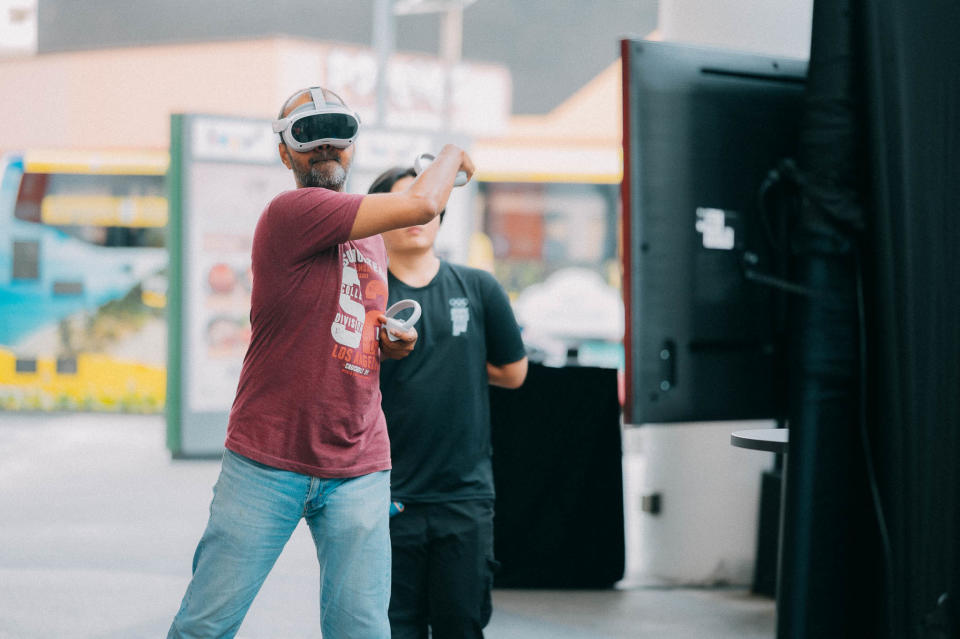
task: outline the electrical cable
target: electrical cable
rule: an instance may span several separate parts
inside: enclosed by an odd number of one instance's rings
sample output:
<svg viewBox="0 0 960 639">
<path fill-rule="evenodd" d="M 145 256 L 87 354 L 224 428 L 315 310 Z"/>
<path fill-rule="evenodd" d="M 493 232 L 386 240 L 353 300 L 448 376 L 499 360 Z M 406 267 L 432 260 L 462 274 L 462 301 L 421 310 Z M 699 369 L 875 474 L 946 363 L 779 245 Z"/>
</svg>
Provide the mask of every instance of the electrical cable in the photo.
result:
<svg viewBox="0 0 960 639">
<path fill-rule="evenodd" d="M 875 470 L 867 426 L 866 411 L 867 383 L 867 357 L 865 307 L 863 288 L 863 273 L 859 246 L 854 246 L 855 261 L 859 343 L 859 396 L 858 417 L 860 433 L 874 512 L 877 522 L 881 540 L 881 548 L 884 558 L 884 576 L 885 584 L 884 591 L 887 607 L 886 621 L 888 637 L 893 639 L 893 614 L 894 596 L 893 553 Z"/>
<path fill-rule="evenodd" d="M 770 220 L 770 209 L 767 205 L 767 198 L 774 188 L 787 181 L 797 189 L 802 186 L 794 161 L 789 158 L 782 158 L 775 167 L 769 170 L 757 193 L 757 215 L 768 245 L 774 253 L 785 253 L 788 249 L 783 238 L 778 237 L 774 232 Z M 790 293 L 810 297 L 821 297 L 819 293 L 810 288 L 778 276 L 756 270 L 748 266 L 743 269 L 744 277 L 748 280 Z M 745 263 L 754 264 L 759 261 L 754 253 L 744 252 Z M 789 199 L 793 201 L 797 196 L 794 192 Z"/>
<path fill-rule="evenodd" d="M 795 187 L 800 187 L 795 163 L 789 158 L 782 158 L 775 167 L 769 170 L 758 191 L 757 198 L 758 217 L 769 244 L 774 250 L 783 251 L 787 249 L 776 236 L 771 227 L 769 216 L 769 210 L 766 204 L 766 198 L 772 188 L 789 178 Z"/>
</svg>

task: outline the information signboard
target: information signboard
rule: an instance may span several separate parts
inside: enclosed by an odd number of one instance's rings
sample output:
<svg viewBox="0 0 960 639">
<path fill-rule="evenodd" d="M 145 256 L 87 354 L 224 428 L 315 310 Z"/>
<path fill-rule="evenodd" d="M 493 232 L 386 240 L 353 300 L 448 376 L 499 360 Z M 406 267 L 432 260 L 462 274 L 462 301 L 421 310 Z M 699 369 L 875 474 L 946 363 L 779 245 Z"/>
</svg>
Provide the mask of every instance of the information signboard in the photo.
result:
<svg viewBox="0 0 960 639">
<path fill-rule="evenodd" d="M 292 176 L 279 160 L 276 138 L 268 120 L 189 114 L 172 115 L 170 155 L 170 260 L 168 390 L 167 397 L 168 447 L 175 456 L 203 456 L 220 454 L 225 436 L 227 418 L 235 393 L 240 370 L 250 335 L 251 250 L 254 227 L 265 205 L 277 194 L 294 186 Z"/>
</svg>

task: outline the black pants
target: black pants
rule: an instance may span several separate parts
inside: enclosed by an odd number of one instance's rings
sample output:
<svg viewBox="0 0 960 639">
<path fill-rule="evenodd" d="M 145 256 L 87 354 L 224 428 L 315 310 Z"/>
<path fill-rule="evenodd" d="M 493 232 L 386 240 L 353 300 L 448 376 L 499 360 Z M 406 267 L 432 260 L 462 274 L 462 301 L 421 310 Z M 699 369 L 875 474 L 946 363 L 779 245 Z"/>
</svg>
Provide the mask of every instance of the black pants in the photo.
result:
<svg viewBox="0 0 960 639">
<path fill-rule="evenodd" d="M 493 576 L 497 564 L 493 557 L 493 499 L 424 504 L 406 504 L 405 510 L 391 519 L 392 565 L 392 590 L 389 615 L 393 639 L 427 639 L 429 627 L 432 631 L 432 639 L 471 639 L 483 637 L 482 628 L 486 626 L 491 616 L 491 591 Z"/>
</svg>

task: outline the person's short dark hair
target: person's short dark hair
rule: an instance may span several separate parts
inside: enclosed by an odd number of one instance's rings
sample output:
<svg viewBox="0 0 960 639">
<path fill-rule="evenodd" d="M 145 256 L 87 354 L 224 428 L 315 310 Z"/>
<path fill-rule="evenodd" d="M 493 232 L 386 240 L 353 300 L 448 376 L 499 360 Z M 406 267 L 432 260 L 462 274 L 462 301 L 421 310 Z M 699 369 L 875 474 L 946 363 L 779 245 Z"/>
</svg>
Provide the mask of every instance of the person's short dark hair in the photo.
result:
<svg viewBox="0 0 960 639">
<path fill-rule="evenodd" d="M 368 193 L 389 193 L 397 182 L 406 177 L 416 177 L 416 170 L 412 167 L 405 167 L 397 166 L 386 170 L 375 179 L 368 189 Z M 439 213 L 441 224 L 445 213 L 445 209 Z"/>
</svg>

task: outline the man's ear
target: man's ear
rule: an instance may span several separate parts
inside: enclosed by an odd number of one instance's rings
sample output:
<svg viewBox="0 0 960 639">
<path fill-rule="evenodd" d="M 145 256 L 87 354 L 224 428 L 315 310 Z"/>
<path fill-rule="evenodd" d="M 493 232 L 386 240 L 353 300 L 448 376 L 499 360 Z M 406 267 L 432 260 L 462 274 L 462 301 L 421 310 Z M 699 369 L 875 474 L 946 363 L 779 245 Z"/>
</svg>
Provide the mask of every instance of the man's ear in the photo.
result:
<svg viewBox="0 0 960 639">
<path fill-rule="evenodd" d="M 278 152 L 281 160 L 287 169 L 292 169 L 288 152 L 285 143 L 281 142 L 278 145 Z"/>
</svg>

